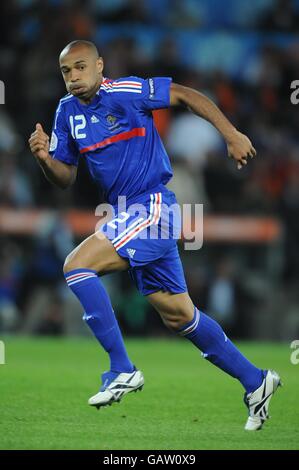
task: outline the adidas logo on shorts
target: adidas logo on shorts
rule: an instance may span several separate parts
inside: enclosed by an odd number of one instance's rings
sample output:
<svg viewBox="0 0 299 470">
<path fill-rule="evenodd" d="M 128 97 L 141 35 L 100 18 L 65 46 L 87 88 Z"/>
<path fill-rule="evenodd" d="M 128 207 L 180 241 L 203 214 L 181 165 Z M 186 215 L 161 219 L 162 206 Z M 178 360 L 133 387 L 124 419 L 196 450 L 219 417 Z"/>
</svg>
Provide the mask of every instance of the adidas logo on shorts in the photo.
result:
<svg viewBox="0 0 299 470">
<path fill-rule="evenodd" d="M 99 121 L 99 120 L 94 114 L 91 118 L 91 122 L 94 123 L 100 122 Z"/>
<path fill-rule="evenodd" d="M 134 258 L 133 257 L 136 251 L 135 249 L 131 249 L 129 248 L 126 250 L 130 258 Z"/>
</svg>

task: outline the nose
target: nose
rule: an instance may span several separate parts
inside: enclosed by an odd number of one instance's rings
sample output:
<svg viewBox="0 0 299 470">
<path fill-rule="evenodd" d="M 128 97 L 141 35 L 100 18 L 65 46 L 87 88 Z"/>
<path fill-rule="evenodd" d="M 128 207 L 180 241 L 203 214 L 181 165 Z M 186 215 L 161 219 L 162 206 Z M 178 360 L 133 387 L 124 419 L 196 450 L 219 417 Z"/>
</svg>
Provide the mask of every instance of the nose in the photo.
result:
<svg viewBox="0 0 299 470">
<path fill-rule="evenodd" d="M 71 70 L 70 75 L 70 82 L 72 82 L 72 83 L 77 81 L 79 77 L 78 76 L 78 72 L 75 68 L 74 70 Z"/>
</svg>

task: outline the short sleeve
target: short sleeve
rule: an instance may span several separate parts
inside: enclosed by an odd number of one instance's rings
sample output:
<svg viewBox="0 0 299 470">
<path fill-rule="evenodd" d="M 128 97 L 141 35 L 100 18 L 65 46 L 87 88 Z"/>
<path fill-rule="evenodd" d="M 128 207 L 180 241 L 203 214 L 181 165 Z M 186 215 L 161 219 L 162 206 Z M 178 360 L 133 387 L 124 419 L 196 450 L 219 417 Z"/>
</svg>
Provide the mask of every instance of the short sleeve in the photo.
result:
<svg viewBox="0 0 299 470">
<path fill-rule="evenodd" d="M 131 76 L 116 80 L 111 84 L 104 85 L 103 88 L 109 92 L 113 92 L 114 99 L 126 107 L 130 107 L 136 109 L 140 109 L 146 111 L 170 107 L 170 87 L 172 80 L 170 77 L 156 77 L 144 79 L 137 77 Z"/>
<path fill-rule="evenodd" d="M 49 152 L 53 159 L 56 159 L 63 162 L 68 164 L 77 166 L 79 159 L 79 153 L 74 140 L 68 127 L 66 123 L 65 116 L 63 109 L 63 105 L 60 103 L 56 111 L 52 132 L 50 143 Z"/>
<path fill-rule="evenodd" d="M 153 78 L 149 78 L 143 81 L 143 103 L 145 108 L 151 110 L 166 108 L 170 106 L 170 88 L 172 80 L 170 77 L 155 77 Z"/>
</svg>

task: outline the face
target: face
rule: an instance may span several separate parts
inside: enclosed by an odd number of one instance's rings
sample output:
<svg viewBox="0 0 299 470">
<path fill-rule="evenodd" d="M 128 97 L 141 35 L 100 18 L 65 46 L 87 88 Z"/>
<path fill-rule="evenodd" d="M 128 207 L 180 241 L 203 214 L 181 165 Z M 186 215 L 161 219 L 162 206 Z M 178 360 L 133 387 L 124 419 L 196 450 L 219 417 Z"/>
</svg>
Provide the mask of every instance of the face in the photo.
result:
<svg viewBox="0 0 299 470">
<path fill-rule="evenodd" d="M 88 101 L 93 94 L 97 91 L 98 87 L 102 80 L 103 62 L 102 58 L 97 58 L 91 50 L 85 47 L 72 48 L 69 52 L 62 52 L 60 56 L 60 67 L 66 87 L 67 91 L 83 101 Z"/>
</svg>

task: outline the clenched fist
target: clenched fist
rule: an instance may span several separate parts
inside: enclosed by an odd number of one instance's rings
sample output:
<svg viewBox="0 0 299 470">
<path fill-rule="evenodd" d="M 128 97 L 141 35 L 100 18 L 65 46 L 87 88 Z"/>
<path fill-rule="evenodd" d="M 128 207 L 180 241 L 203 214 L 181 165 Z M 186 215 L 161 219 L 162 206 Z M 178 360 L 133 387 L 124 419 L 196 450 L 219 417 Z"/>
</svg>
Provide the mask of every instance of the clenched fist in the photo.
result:
<svg viewBox="0 0 299 470">
<path fill-rule="evenodd" d="M 37 123 L 35 131 L 31 134 L 29 141 L 30 148 L 33 155 L 40 161 L 46 161 L 49 155 L 49 137 L 44 131 L 41 124 Z"/>
</svg>

